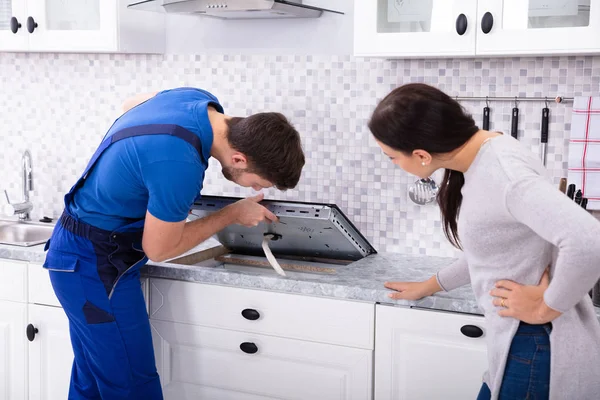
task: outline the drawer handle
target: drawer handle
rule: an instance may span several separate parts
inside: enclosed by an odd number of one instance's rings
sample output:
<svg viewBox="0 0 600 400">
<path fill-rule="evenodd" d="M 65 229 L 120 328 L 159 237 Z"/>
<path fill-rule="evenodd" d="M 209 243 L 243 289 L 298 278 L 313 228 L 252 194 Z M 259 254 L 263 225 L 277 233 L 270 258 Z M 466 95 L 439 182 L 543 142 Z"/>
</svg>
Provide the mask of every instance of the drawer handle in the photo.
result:
<svg viewBox="0 0 600 400">
<path fill-rule="evenodd" d="M 493 16 L 490 12 L 486 12 L 483 16 L 482 18 L 481 25 L 482 33 L 487 34 L 491 32 L 494 23 L 494 19 Z"/>
<path fill-rule="evenodd" d="M 458 34 L 462 36 L 466 33 L 468 25 L 468 21 L 466 15 L 464 14 L 460 14 L 457 19 L 456 22 L 456 30 Z"/>
<path fill-rule="evenodd" d="M 258 349 L 258 347 L 253 343 L 249 342 L 245 342 L 240 345 L 240 349 L 245 353 L 249 354 L 253 354 L 257 353 Z"/>
<path fill-rule="evenodd" d="M 245 319 L 253 321 L 257 320 L 260 318 L 260 314 L 257 310 L 251 309 L 244 309 L 241 314 Z"/>
<path fill-rule="evenodd" d="M 482 329 L 476 326 L 472 325 L 465 325 L 460 328 L 462 334 L 468 337 L 473 338 L 477 338 L 482 337 L 484 333 Z"/>
<path fill-rule="evenodd" d="M 31 342 L 35 339 L 35 335 L 38 333 L 38 329 L 36 328 L 31 324 L 30 323 L 27 327 L 26 332 L 27 337 L 30 342 Z"/>
</svg>

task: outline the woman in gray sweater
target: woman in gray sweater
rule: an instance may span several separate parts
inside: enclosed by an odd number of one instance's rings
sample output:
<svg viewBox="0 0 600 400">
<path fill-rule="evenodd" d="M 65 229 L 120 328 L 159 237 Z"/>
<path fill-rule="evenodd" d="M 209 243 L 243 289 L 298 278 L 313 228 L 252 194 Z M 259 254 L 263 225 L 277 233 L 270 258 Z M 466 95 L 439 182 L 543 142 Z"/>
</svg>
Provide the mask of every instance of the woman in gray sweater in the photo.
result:
<svg viewBox="0 0 600 400">
<path fill-rule="evenodd" d="M 600 326 L 588 293 L 600 276 L 600 222 L 554 187 L 539 159 L 511 136 L 480 130 L 457 102 L 439 90 L 423 84 L 408 84 L 393 90 L 376 108 L 368 125 L 378 144 L 393 163 L 410 173 L 425 179 L 442 167 L 446 171 L 438 196 L 445 234 L 453 245 L 463 250 L 458 260 L 425 282 L 387 282 L 386 287 L 395 290 L 391 298 L 415 300 L 442 290 L 448 291 L 470 283 L 485 317 L 489 364 L 478 399 L 543 399 L 600 400 Z"/>
</svg>

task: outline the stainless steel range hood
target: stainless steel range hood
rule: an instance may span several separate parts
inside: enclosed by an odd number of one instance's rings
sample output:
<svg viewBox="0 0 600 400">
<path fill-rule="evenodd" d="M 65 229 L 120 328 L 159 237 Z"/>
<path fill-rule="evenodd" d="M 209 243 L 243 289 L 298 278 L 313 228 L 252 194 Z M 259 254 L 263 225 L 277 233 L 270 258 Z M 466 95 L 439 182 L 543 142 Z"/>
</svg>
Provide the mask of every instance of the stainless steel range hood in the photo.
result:
<svg viewBox="0 0 600 400">
<path fill-rule="evenodd" d="M 300 0 L 291 1 L 287 0 L 147 0 L 136 2 L 128 5 L 128 8 L 147 11 L 199 15 L 225 19 L 305 18 L 318 18 L 324 11 L 342 14 L 344 13 L 306 5 Z"/>
</svg>

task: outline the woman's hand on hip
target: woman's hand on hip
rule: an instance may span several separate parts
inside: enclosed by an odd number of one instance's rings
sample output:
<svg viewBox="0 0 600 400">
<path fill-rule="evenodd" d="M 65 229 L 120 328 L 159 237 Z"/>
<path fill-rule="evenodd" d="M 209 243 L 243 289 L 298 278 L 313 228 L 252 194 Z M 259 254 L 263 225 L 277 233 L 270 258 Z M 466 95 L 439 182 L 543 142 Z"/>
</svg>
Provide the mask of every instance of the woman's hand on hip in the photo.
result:
<svg viewBox="0 0 600 400">
<path fill-rule="evenodd" d="M 435 276 L 426 281 L 420 282 L 385 282 L 384 286 L 389 289 L 397 291 L 388 295 L 391 298 L 397 300 L 417 300 L 431 295 L 441 290 L 439 285 Z"/>
<path fill-rule="evenodd" d="M 530 324 L 542 324 L 550 322 L 562 314 L 561 313 L 547 306 L 543 297 L 545 292 L 549 285 L 549 274 L 547 269 L 543 275 L 538 285 L 522 285 L 509 280 L 501 280 L 496 283 L 496 288 L 489 293 L 494 297 L 493 302 L 495 306 L 502 307 L 498 314 L 504 317 L 511 317 Z"/>
</svg>

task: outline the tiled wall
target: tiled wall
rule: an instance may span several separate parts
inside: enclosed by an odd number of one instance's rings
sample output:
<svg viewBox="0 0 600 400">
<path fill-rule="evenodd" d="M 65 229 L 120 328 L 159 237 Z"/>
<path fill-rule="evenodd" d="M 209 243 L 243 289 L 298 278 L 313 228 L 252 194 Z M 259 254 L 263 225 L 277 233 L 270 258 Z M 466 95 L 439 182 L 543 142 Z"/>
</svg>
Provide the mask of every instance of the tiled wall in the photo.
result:
<svg viewBox="0 0 600 400">
<path fill-rule="evenodd" d="M 183 85 L 201 87 L 213 92 L 220 100 L 228 114 L 241 116 L 267 110 L 281 111 L 290 118 L 302 135 L 308 160 L 301 183 L 297 189 L 284 193 L 269 190 L 268 197 L 309 201 L 338 203 L 379 250 L 432 255 L 454 255 L 441 232 L 437 206 L 415 206 L 407 197 L 406 186 L 415 179 L 395 167 L 379 152 L 369 134 L 366 123 L 377 101 L 398 84 L 415 81 L 433 84 L 453 95 L 513 96 L 598 95 L 600 91 L 600 57 L 562 57 L 542 58 L 403 60 L 358 59 L 350 56 L 187 56 L 179 55 L 157 56 L 39 54 L 0 54 L 0 189 L 7 188 L 14 202 L 21 198 L 20 157 L 25 148 L 32 152 L 35 184 L 34 216 L 59 216 L 62 206 L 62 196 L 74 182 L 107 129 L 117 115 L 121 101 L 131 94 Z M 556 180 L 566 175 L 567 146 L 571 119 L 570 106 L 550 104 L 551 114 L 548 166 Z M 542 103 L 519 103 L 521 119 L 519 137 L 534 152 L 538 152 Z M 214 163 L 207 177 L 203 193 L 243 196 L 252 193 L 222 180 Z M 512 102 L 492 103 L 491 129 L 509 131 Z M 477 121 L 481 121 L 482 102 L 464 102 Z"/>
</svg>

